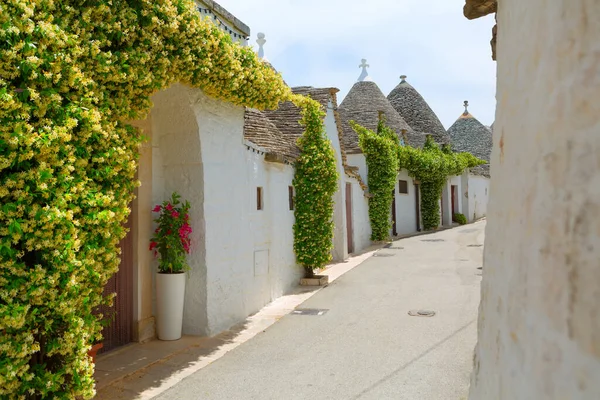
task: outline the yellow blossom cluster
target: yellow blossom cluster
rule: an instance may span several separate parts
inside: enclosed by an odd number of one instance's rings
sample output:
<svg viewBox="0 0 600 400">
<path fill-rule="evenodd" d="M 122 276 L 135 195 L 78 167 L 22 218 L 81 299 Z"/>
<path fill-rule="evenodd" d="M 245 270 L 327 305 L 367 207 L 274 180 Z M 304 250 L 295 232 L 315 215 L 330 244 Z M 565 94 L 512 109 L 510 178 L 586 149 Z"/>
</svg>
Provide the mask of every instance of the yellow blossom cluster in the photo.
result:
<svg viewBox="0 0 600 400">
<path fill-rule="evenodd" d="M 259 60 L 253 51 L 233 43 L 230 37 L 206 20 L 202 20 L 192 0 L 100 0 L 92 2 L 65 0 L 3 0 L 0 4 L 0 398 L 44 398 L 61 399 L 90 398 L 94 395 L 93 366 L 87 354 L 92 343 L 100 338 L 102 316 L 95 313 L 99 305 L 113 300 L 102 295 L 106 282 L 119 269 L 118 244 L 126 233 L 122 226 L 129 213 L 128 206 L 133 197 L 140 133 L 124 121 L 144 118 L 151 106 L 150 95 L 178 81 L 201 89 L 209 95 L 241 106 L 275 109 L 281 101 L 292 100 L 305 109 L 306 138 L 301 144 L 304 153 L 298 161 L 302 172 L 296 181 L 299 202 L 315 209 L 298 211 L 297 254 L 302 264 L 321 265 L 331 245 L 332 183 L 335 173 L 332 147 L 324 136 L 318 102 L 293 96 L 279 75 Z"/>
</svg>

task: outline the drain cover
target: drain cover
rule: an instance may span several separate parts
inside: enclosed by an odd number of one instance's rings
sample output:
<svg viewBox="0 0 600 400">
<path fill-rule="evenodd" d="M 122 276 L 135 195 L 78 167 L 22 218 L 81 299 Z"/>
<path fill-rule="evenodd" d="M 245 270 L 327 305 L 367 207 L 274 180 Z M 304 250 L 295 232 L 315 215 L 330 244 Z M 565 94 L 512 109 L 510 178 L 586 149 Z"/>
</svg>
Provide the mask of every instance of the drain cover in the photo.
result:
<svg viewBox="0 0 600 400">
<path fill-rule="evenodd" d="M 411 316 L 422 317 L 432 317 L 436 315 L 435 311 L 427 310 L 412 310 L 407 313 Z"/>
<path fill-rule="evenodd" d="M 427 242 L 444 242 L 444 239 L 424 239 L 420 241 Z"/>
<path fill-rule="evenodd" d="M 292 314 L 299 315 L 319 316 L 323 315 L 329 311 L 328 309 L 311 309 L 308 308 L 304 309 L 296 309 L 292 311 Z"/>
<path fill-rule="evenodd" d="M 481 247 L 484 245 L 482 244 L 470 244 L 472 245 L 468 245 L 468 247 Z"/>
<path fill-rule="evenodd" d="M 481 270 L 483 269 L 483 267 L 479 267 L 476 269 Z"/>
<path fill-rule="evenodd" d="M 384 253 L 378 252 L 373 255 L 375 257 L 391 257 L 395 255 L 392 253 Z"/>
</svg>

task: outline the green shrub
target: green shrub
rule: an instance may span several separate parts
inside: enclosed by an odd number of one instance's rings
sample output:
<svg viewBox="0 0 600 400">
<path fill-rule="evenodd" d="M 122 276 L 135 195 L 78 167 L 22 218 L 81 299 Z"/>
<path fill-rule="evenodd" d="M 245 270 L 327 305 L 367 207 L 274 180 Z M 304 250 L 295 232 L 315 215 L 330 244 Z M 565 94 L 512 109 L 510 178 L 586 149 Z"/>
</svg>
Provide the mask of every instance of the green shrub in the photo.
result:
<svg viewBox="0 0 600 400">
<path fill-rule="evenodd" d="M 467 222 L 466 216 L 460 213 L 456 213 L 454 214 L 453 215 L 453 221 L 459 223 L 460 225 L 464 225 L 468 223 Z"/>
</svg>

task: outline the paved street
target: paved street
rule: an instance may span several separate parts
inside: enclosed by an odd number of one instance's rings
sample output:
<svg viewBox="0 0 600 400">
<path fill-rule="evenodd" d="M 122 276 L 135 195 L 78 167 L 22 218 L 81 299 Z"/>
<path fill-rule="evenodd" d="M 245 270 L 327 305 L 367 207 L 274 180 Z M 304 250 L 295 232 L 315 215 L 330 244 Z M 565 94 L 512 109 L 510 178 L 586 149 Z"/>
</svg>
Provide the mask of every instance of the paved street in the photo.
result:
<svg viewBox="0 0 600 400">
<path fill-rule="evenodd" d="M 429 235 L 419 236 L 395 242 L 337 280 L 304 303 L 301 307 L 328 310 L 322 315 L 288 315 L 263 333 L 238 347 L 217 361 L 187 378 L 157 398 L 164 400 L 198 399 L 205 400 L 286 399 L 328 399 L 351 400 L 357 399 L 466 400 L 476 338 L 476 322 L 480 293 L 482 255 L 485 221 Z M 409 310 L 433 310 L 437 314 L 432 317 L 408 316 Z"/>
</svg>

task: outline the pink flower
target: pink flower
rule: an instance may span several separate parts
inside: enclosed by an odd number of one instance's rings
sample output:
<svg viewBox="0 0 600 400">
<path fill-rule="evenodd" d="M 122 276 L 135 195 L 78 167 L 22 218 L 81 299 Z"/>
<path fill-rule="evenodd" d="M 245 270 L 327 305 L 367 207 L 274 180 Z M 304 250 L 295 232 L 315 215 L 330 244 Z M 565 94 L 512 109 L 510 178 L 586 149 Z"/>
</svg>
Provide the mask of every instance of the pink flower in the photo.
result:
<svg viewBox="0 0 600 400">
<path fill-rule="evenodd" d="M 169 211 L 173 211 L 173 206 L 169 203 L 165 208 Z"/>
<path fill-rule="evenodd" d="M 178 214 L 180 213 L 176 211 L 172 211 L 171 214 L 172 217 L 174 218 L 178 218 L 180 214 Z"/>
<path fill-rule="evenodd" d="M 157 243 L 153 241 L 153 242 L 150 243 L 150 245 L 149 250 L 153 250 L 157 247 Z"/>
</svg>

